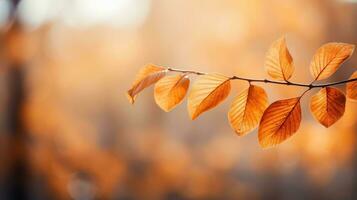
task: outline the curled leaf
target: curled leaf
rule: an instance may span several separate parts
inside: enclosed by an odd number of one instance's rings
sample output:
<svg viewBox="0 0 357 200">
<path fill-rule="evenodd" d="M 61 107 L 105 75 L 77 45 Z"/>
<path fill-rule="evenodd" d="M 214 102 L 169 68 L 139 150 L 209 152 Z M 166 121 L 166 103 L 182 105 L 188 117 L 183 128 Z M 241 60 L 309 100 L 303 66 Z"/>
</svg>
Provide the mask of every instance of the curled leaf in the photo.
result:
<svg viewBox="0 0 357 200">
<path fill-rule="evenodd" d="M 346 96 L 339 90 L 337 88 L 329 87 L 325 87 L 327 88 L 322 88 L 318 93 L 313 96 L 312 96 L 310 104 L 311 111 L 314 116 L 320 123 L 326 127 L 328 127 L 332 125 L 337 121 L 343 116 L 345 109 Z"/>
<path fill-rule="evenodd" d="M 202 113 L 208 110 L 213 108 L 223 101 L 229 94 L 231 87 L 230 82 L 230 78 L 219 74 L 208 74 L 202 76 L 193 84 L 192 89 L 189 95 L 188 100 L 188 109 L 191 119 L 195 119 Z"/>
<path fill-rule="evenodd" d="M 355 81 L 347 83 L 346 91 L 348 99 L 349 98 L 355 100 L 357 100 L 357 81 Z M 357 71 L 355 72 L 354 72 L 350 78 L 351 79 L 356 79 L 357 77 Z"/>
<path fill-rule="evenodd" d="M 232 127 L 236 132 L 240 136 L 245 134 L 257 127 L 258 124 L 262 116 L 264 111 L 268 105 L 268 98 L 266 93 L 263 88 L 254 85 L 250 85 L 250 87 L 242 92 L 236 97 L 231 105 L 228 115 L 229 121 Z"/>
<path fill-rule="evenodd" d="M 166 75 L 167 69 L 163 67 L 156 66 L 151 64 L 149 64 L 142 68 L 137 75 L 135 80 L 132 85 L 131 89 L 127 90 L 127 95 L 129 100 L 132 104 L 135 102 L 136 96 L 137 96 L 139 92 L 160 80 L 160 79 Z"/>
<path fill-rule="evenodd" d="M 189 85 L 190 81 L 187 76 L 188 75 L 176 75 L 174 76 L 167 76 L 161 79 L 156 83 L 154 93 L 154 97 L 156 102 L 159 106 L 161 108 L 165 111 L 168 112 L 171 110 L 181 102 L 185 96 L 187 92 Z"/>
<path fill-rule="evenodd" d="M 315 54 L 310 65 L 310 69 L 311 73 L 315 79 L 316 80 L 321 80 L 325 79 L 329 77 L 337 71 L 343 62 L 349 58 L 352 54 L 354 50 L 354 45 L 342 43 L 327 43 L 319 48 Z"/>
<path fill-rule="evenodd" d="M 273 103 L 266 109 L 262 117 L 260 124 L 258 133 L 259 141 L 260 145 L 264 148 L 277 145 L 284 141 L 293 135 L 298 129 L 300 125 L 301 119 L 301 115 L 300 98 L 292 98 L 290 99 L 280 100 Z"/>
<path fill-rule="evenodd" d="M 291 78 L 292 75 L 294 71 L 293 60 L 289 51 L 287 48 L 286 43 L 285 37 L 281 37 L 281 38 L 274 42 L 268 51 L 266 56 L 265 63 L 265 67 L 267 71 L 268 74 L 273 78 L 278 80 L 282 80 L 286 81 Z"/>
</svg>

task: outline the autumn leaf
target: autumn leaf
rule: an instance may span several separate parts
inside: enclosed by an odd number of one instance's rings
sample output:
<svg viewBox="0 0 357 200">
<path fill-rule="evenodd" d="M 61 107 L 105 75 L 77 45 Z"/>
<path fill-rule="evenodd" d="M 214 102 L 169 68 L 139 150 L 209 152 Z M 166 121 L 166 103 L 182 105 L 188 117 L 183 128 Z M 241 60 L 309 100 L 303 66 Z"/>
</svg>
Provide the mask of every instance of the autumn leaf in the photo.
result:
<svg viewBox="0 0 357 200">
<path fill-rule="evenodd" d="M 301 116 L 300 97 L 282 100 L 277 101 L 271 104 L 265 111 L 262 117 L 260 124 L 258 133 L 259 141 L 260 145 L 264 148 L 277 145 L 284 141 L 293 135 L 298 129 L 300 125 L 301 120 Z"/>
<path fill-rule="evenodd" d="M 245 90 L 236 97 L 231 105 L 230 109 L 228 113 L 228 118 L 230 123 L 232 127 L 236 132 L 240 136 L 244 135 L 255 128 L 256 128 L 262 116 L 264 111 L 268 105 L 268 98 L 266 93 L 263 88 L 254 85 L 250 85 L 248 89 Z"/>
<path fill-rule="evenodd" d="M 189 85 L 190 81 L 186 74 L 181 74 L 183 75 L 167 76 L 161 79 L 156 83 L 154 93 L 155 100 L 159 107 L 163 109 L 164 111 L 168 112 L 171 110 L 181 102 L 184 98 L 187 92 Z"/>
<path fill-rule="evenodd" d="M 314 116 L 320 123 L 326 127 L 330 127 L 332 125 L 337 121 L 343 116 L 345 109 L 346 96 L 339 90 L 337 88 L 329 87 L 325 87 L 327 88 L 323 88 L 316 94 L 311 98 L 310 107 L 311 111 Z"/>
<path fill-rule="evenodd" d="M 281 38 L 274 42 L 268 51 L 266 56 L 265 63 L 265 67 L 267 71 L 268 74 L 273 78 L 278 80 L 282 80 L 286 81 L 290 79 L 294 71 L 293 60 L 288 49 L 287 49 L 285 37 L 281 37 Z"/>
<path fill-rule="evenodd" d="M 355 100 L 357 100 L 357 81 L 355 81 L 347 83 L 346 91 L 348 99 L 349 98 Z M 356 79 L 357 77 L 357 71 L 355 72 L 354 72 L 350 78 L 351 79 Z"/>
<path fill-rule="evenodd" d="M 342 43 L 327 43 L 318 49 L 314 56 L 310 65 L 310 69 L 311 73 L 315 79 L 316 80 L 321 80 L 325 79 L 329 77 L 337 71 L 343 62 L 349 58 L 352 54 L 354 50 L 354 45 Z"/>
<path fill-rule="evenodd" d="M 200 114 L 208 110 L 213 108 L 223 101 L 229 94 L 231 87 L 230 78 L 219 74 L 208 74 L 202 76 L 193 84 L 192 89 L 189 95 L 188 100 L 188 109 L 191 119 L 197 118 Z"/>
<path fill-rule="evenodd" d="M 163 67 L 156 66 L 151 64 L 149 64 L 142 68 L 137 75 L 135 80 L 132 85 L 132 89 L 128 90 L 127 94 L 129 101 L 133 104 L 139 92 L 160 80 L 160 79 L 166 75 L 167 69 Z"/>
</svg>

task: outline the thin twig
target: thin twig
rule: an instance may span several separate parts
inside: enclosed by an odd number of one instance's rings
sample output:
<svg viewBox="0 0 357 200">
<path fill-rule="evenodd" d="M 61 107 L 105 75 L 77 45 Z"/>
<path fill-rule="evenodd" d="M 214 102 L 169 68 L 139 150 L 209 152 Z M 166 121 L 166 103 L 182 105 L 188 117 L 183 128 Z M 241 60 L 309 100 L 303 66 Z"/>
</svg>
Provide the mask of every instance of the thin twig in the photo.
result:
<svg viewBox="0 0 357 200">
<path fill-rule="evenodd" d="M 315 88 L 320 88 L 337 85 L 344 84 L 350 82 L 352 82 L 357 81 L 357 78 L 346 80 L 335 82 L 324 84 L 308 84 L 298 83 L 287 81 L 283 82 L 279 81 L 275 81 L 267 79 L 254 79 L 242 77 L 234 76 L 233 76 L 229 78 L 233 80 L 241 80 L 250 82 L 260 82 L 265 83 L 272 84 L 289 85 L 299 87 L 305 87 L 310 89 Z M 207 73 L 190 70 L 185 70 L 170 68 L 168 68 L 168 71 L 175 72 L 191 74 L 202 75 L 208 74 Z"/>
<path fill-rule="evenodd" d="M 167 68 L 168 71 L 177 72 L 190 74 L 203 75 L 207 74 L 208 73 L 199 72 L 191 70 L 183 70 L 171 68 Z"/>
</svg>

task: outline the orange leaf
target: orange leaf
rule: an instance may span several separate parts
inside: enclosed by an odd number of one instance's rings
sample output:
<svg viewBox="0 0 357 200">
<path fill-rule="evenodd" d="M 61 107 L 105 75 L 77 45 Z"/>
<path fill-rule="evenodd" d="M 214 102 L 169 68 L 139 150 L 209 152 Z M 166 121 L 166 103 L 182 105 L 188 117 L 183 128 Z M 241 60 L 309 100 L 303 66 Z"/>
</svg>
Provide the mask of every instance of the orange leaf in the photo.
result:
<svg viewBox="0 0 357 200">
<path fill-rule="evenodd" d="M 263 148 L 277 145 L 284 141 L 293 135 L 298 129 L 300 125 L 301 119 L 301 115 L 300 98 L 292 98 L 290 99 L 280 100 L 273 103 L 266 109 L 263 115 L 260 123 L 258 137 L 259 135 L 259 143 Z"/>
<path fill-rule="evenodd" d="M 250 87 L 241 93 L 236 97 L 231 105 L 228 115 L 229 120 L 232 127 L 236 132 L 237 134 L 241 136 L 256 128 L 262 116 L 264 111 L 268 105 L 268 98 L 266 93 L 263 88 L 258 86 L 250 85 Z"/>
<path fill-rule="evenodd" d="M 355 81 L 347 83 L 346 91 L 347 93 L 347 97 L 354 100 L 357 100 L 357 81 Z M 354 72 L 350 78 L 351 79 L 356 79 L 357 77 L 357 71 L 355 72 Z"/>
<path fill-rule="evenodd" d="M 310 65 L 310 69 L 311 73 L 315 79 L 316 80 L 321 80 L 325 79 L 329 77 L 337 71 L 343 62 L 349 58 L 352 54 L 354 50 L 354 45 L 342 43 L 327 43 L 318 49 L 314 56 Z"/>
<path fill-rule="evenodd" d="M 283 80 L 288 81 L 286 80 L 290 79 L 294 71 L 293 60 L 290 54 L 288 49 L 287 49 L 285 37 L 281 37 L 281 38 L 274 42 L 268 51 L 266 56 L 265 63 L 265 67 L 266 69 L 268 74 L 273 78 L 279 80 Z"/>
<path fill-rule="evenodd" d="M 159 107 L 163 109 L 164 111 L 168 112 L 171 110 L 182 101 L 186 94 L 189 86 L 190 81 L 187 76 L 188 75 L 176 75 L 174 76 L 168 76 L 163 78 L 156 83 L 154 93 L 155 100 Z"/>
<path fill-rule="evenodd" d="M 130 102 L 133 104 L 138 93 L 142 91 L 144 89 L 155 83 L 163 77 L 164 77 L 167 71 L 167 69 L 163 67 L 156 66 L 151 64 L 149 64 L 140 70 L 136 77 L 135 81 L 133 83 L 132 87 L 127 93 Z"/>
<path fill-rule="evenodd" d="M 335 123 L 338 120 L 343 116 L 345 109 L 346 96 L 339 90 L 337 88 L 327 87 L 326 88 L 322 88 L 318 93 L 313 96 L 312 96 L 310 104 L 311 111 L 314 116 L 320 123 L 326 127 L 328 127 Z"/>
<path fill-rule="evenodd" d="M 195 119 L 202 113 L 208 110 L 213 108 L 223 101 L 229 94 L 231 87 L 230 82 L 230 78 L 219 74 L 209 74 L 201 76 L 193 85 L 192 90 L 188 98 L 188 109 L 191 119 Z"/>
</svg>

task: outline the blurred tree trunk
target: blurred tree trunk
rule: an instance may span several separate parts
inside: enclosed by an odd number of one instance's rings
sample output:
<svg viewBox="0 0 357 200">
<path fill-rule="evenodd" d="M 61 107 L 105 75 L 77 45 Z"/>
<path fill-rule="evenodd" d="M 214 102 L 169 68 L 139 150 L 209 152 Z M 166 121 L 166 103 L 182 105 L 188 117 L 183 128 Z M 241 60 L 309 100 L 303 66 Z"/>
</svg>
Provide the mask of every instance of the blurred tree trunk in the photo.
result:
<svg viewBox="0 0 357 200">
<path fill-rule="evenodd" d="M 6 73 L 7 79 L 7 91 L 8 101 L 6 112 L 6 129 L 10 143 L 8 147 L 8 151 L 7 156 L 9 156 L 11 161 L 8 166 L 7 173 L 5 179 L 7 185 L 6 188 L 6 199 L 28 199 L 27 191 L 28 173 L 28 169 L 26 147 L 26 133 L 22 117 L 22 109 L 25 97 L 24 80 L 24 62 L 21 58 L 24 46 L 18 36 L 21 35 L 22 31 L 21 25 L 17 19 L 16 10 L 18 4 L 21 0 L 12 0 L 13 8 L 9 20 L 10 22 L 9 27 L 6 31 L 3 36 L 5 44 L 4 51 L 5 57 L 5 61 L 7 65 Z"/>
<path fill-rule="evenodd" d="M 10 141 L 8 152 L 8 156 L 11 156 L 10 161 L 12 161 L 9 166 L 8 170 L 6 183 L 8 184 L 8 194 L 9 199 L 26 199 L 27 171 L 26 139 L 26 135 L 22 121 L 21 113 L 22 107 L 24 100 L 24 75 L 20 65 L 12 65 L 8 72 L 8 91 L 9 101 L 7 111 L 7 117 L 8 130 Z"/>
</svg>

